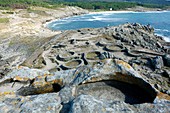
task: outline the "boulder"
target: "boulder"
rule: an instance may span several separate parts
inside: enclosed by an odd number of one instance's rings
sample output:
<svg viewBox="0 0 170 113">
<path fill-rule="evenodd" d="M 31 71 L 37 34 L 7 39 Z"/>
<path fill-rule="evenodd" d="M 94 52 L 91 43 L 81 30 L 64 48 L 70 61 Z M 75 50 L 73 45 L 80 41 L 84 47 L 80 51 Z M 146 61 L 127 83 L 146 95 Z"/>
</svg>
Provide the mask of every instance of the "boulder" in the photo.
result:
<svg viewBox="0 0 170 113">
<path fill-rule="evenodd" d="M 170 55 L 168 54 L 167 54 L 163 56 L 163 58 L 165 66 L 166 66 L 170 67 Z"/>
<path fill-rule="evenodd" d="M 164 65 L 163 60 L 161 56 L 156 56 L 156 57 L 152 59 L 152 64 L 155 70 L 156 69 L 161 69 Z"/>
</svg>

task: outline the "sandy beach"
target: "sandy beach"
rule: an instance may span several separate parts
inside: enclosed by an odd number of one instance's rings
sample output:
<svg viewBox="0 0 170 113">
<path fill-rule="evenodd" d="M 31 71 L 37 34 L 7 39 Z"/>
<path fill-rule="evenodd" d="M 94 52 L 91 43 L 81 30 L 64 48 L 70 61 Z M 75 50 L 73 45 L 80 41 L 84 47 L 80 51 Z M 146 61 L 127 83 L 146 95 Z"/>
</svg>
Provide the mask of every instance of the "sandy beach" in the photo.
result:
<svg viewBox="0 0 170 113">
<path fill-rule="evenodd" d="M 147 8 L 139 6 L 132 8 L 128 8 L 125 10 L 121 10 L 115 11 L 113 10 L 109 11 L 105 11 L 93 12 L 93 11 L 88 14 L 97 14 L 101 13 L 99 14 L 104 13 L 134 13 L 139 12 L 137 13 L 142 12 L 148 12 L 146 13 L 151 12 L 151 13 L 155 12 L 159 12 L 157 13 L 162 12 L 170 11 L 169 9 L 165 10 L 164 10 L 157 8 Z"/>
</svg>

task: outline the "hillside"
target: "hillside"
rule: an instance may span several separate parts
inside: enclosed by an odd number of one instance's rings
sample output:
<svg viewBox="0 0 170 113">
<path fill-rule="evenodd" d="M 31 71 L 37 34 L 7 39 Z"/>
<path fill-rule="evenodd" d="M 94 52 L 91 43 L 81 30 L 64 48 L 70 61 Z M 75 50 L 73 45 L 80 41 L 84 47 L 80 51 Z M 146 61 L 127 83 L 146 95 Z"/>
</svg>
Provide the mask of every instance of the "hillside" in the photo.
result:
<svg viewBox="0 0 170 113">
<path fill-rule="evenodd" d="M 144 4 L 142 3 L 152 4 L 156 4 L 169 5 L 170 3 L 170 1 L 166 0 L 49 0 L 55 2 L 56 1 L 60 1 L 73 2 L 81 1 L 82 2 L 90 1 L 91 2 L 97 1 L 110 2 L 135 2 L 140 3 Z"/>
<path fill-rule="evenodd" d="M 38 6 L 52 9 L 59 8 L 67 6 L 76 6 L 80 7 L 84 9 L 95 10 L 109 10 L 109 8 L 112 8 L 112 10 L 125 10 L 128 8 L 135 8 L 139 6 L 141 7 L 152 8 L 157 8 L 165 10 L 165 9 L 169 9 L 170 5 L 170 2 L 165 0 L 145 0 L 141 2 L 142 1 L 136 0 L 100 0 L 12 0 L 14 1 L 8 0 L 0 0 L 0 9 L 29 9 L 29 7 L 34 6 Z"/>
</svg>

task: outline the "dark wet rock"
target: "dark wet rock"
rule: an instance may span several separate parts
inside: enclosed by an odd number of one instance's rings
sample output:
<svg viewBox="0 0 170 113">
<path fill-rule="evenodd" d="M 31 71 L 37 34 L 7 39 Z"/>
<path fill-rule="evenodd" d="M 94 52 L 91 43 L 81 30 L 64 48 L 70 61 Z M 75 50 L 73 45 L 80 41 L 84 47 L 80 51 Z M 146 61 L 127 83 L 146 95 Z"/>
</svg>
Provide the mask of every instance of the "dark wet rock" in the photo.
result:
<svg viewBox="0 0 170 113">
<path fill-rule="evenodd" d="M 161 90 L 162 90 L 161 86 L 159 84 L 155 84 L 154 87 L 160 91 Z"/>
<path fill-rule="evenodd" d="M 164 64 L 169 67 L 170 67 L 170 55 L 168 54 L 167 54 L 163 56 Z"/>
<path fill-rule="evenodd" d="M 166 69 L 164 69 L 163 76 L 164 76 L 168 78 L 170 78 L 170 70 Z"/>
<path fill-rule="evenodd" d="M 162 44 L 159 42 L 156 43 L 159 48 L 162 48 Z"/>
<path fill-rule="evenodd" d="M 0 61 L 3 57 L 0 53 Z"/>
<path fill-rule="evenodd" d="M 154 67 L 154 69 L 161 69 L 164 65 L 163 60 L 161 56 L 156 56 L 156 57 L 152 59 L 152 64 Z"/>
</svg>

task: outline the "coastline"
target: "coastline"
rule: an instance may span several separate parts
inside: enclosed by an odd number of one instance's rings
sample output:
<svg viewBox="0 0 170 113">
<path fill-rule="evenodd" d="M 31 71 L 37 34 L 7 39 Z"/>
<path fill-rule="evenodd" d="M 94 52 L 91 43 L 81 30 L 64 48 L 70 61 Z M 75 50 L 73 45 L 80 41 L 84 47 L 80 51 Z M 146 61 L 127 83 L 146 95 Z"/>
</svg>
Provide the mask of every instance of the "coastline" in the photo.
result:
<svg viewBox="0 0 170 113">
<path fill-rule="evenodd" d="M 95 12 L 93 11 L 88 13 L 91 14 L 95 14 L 108 13 L 157 13 L 166 12 L 170 12 L 170 10 L 158 10 L 154 9 L 156 10 L 120 10 L 114 11 L 116 10 L 110 11 L 104 11 Z"/>
<path fill-rule="evenodd" d="M 162 37 L 163 38 L 165 42 L 170 42 L 170 37 L 167 37 L 157 33 L 155 33 L 156 35 Z"/>
<path fill-rule="evenodd" d="M 158 13 L 165 12 L 169 12 L 170 10 L 166 10 L 156 11 L 130 11 L 123 10 L 119 11 L 107 11 L 93 12 L 88 13 L 91 14 L 95 14 L 108 13 Z"/>
<path fill-rule="evenodd" d="M 32 51 L 44 43 L 44 41 L 50 40 L 50 38 L 49 38 L 61 33 L 61 31 L 54 31 L 48 28 L 47 25 L 52 22 L 57 21 L 58 19 L 75 16 L 85 14 L 89 14 L 108 13 L 135 13 L 138 11 L 133 9 L 132 9 L 117 11 L 110 11 L 90 12 L 86 10 L 76 7 L 69 7 L 57 9 L 50 9 L 37 7 L 33 7 L 33 11 L 39 11 L 45 13 L 45 15 L 39 14 L 35 12 L 29 12 L 25 10 L 16 10 L 14 14 L 3 14 L 3 12 L 6 12 L 1 10 L 0 13 L 1 18 L 9 18 L 9 23 L 5 23 L 1 25 L 0 30 L 0 43 L 2 43 L 2 46 L 6 47 L 8 48 L 2 48 L 1 51 L 1 53 L 5 56 L 10 57 L 12 56 L 8 54 L 11 52 L 6 52 L 5 50 L 10 47 L 16 46 L 19 43 L 23 44 L 29 47 L 29 51 Z M 151 10 L 145 9 L 146 11 L 144 12 L 154 12 L 152 11 L 162 12 L 169 11 L 167 10 L 161 10 L 161 11 L 157 9 Z M 8 42 L 4 44 L 3 42 L 6 42 L 7 40 Z M 40 44 L 37 44 L 37 42 L 40 42 Z M 142 9 L 141 13 L 143 11 Z"/>
<path fill-rule="evenodd" d="M 85 15 L 92 14 L 104 14 L 109 13 L 107 14 L 112 13 L 154 13 L 152 12 L 156 13 L 155 12 L 159 13 L 164 12 L 169 12 L 170 10 L 165 10 L 155 11 L 157 10 L 154 11 L 150 10 L 144 11 L 140 11 L 130 10 L 132 11 L 128 10 L 130 11 L 124 10 L 119 10 L 117 11 L 97 11 L 99 12 L 92 11 L 88 12 L 90 13 L 85 13 Z M 73 15 L 71 16 L 65 17 L 52 20 L 44 23 L 43 25 L 45 28 L 48 24 L 56 21 L 64 18 L 67 18 L 75 16 L 80 16 L 78 15 Z M 82 15 L 84 15 L 83 13 Z"/>
<path fill-rule="evenodd" d="M 153 10 L 146 9 L 141 11 L 133 10 L 127 9 L 129 10 L 125 10 L 113 11 L 103 11 L 95 12 L 91 11 L 88 13 L 84 15 L 98 14 L 107 14 L 116 13 L 114 14 L 119 13 L 159 13 L 170 12 L 170 10 L 165 10 L 151 9 Z M 163 37 L 163 38 L 166 42 L 170 42 L 170 41 L 169 37 L 167 37 L 157 33 L 154 34 L 162 37 Z M 60 19 L 54 19 L 54 20 L 47 22 L 44 24 L 43 23 L 44 27 L 46 27 L 47 29 L 51 29 L 47 27 L 47 25 Z M 73 17 L 71 16 L 69 17 L 65 17 L 68 18 Z M 78 15 L 74 15 L 72 16 L 76 16 Z"/>
</svg>

